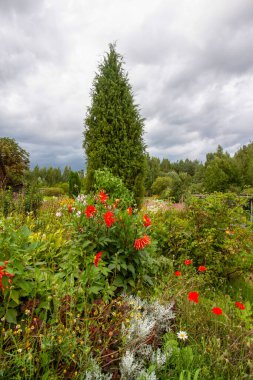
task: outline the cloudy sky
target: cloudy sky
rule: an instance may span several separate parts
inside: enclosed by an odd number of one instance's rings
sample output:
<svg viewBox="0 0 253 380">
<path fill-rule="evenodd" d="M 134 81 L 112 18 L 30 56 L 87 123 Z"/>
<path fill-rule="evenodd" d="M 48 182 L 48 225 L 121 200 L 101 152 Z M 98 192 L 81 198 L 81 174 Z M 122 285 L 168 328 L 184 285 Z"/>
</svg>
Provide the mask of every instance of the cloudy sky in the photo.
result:
<svg viewBox="0 0 253 380">
<path fill-rule="evenodd" d="M 253 122 L 253 0 L 50 0 L 0 0 L 0 137 L 12 137 L 30 153 L 31 165 L 60 166 L 70 165 L 75 169 L 83 169 L 85 161 L 82 144 L 83 121 L 90 102 L 90 89 L 99 63 L 108 49 L 108 44 L 117 40 L 117 50 L 123 56 L 136 101 L 140 106 L 142 117 L 146 118 L 144 138 L 151 156 L 165 157 L 173 161 L 186 158 L 204 160 L 207 152 L 215 151 L 218 144 L 231 154 L 252 140 Z"/>
</svg>

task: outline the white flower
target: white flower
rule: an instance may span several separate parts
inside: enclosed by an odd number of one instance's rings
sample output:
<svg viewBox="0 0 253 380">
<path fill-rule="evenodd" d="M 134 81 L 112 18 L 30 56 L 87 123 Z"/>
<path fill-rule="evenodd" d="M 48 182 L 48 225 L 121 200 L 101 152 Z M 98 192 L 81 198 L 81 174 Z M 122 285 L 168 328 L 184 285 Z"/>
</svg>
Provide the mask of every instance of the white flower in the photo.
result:
<svg viewBox="0 0 253 380">
<path fill-rule="evenodd" d="M 76 214 L 77 217 L 80 217 L 81 213 L 81 211 L 79 209 Z"/>
<path fill-rule="evenodd" d="M 188 336 L 186 332 L 184 331 L 180 331 L 177 333 L 177 337 L 182 340 L 184 341 L 188 339 Z"/>
<path fill-rule="evenodd" d="M 56 212 L 55 216 L 56 214 L 56 217 L 61 217 L 62 215 L 62 213 L 60 212 Z"/>
<path fill-rule="evenodd" d="M 20 348 L 17 350 L 20 354 L 22 351 L 22 349 Z"/>
</svg>

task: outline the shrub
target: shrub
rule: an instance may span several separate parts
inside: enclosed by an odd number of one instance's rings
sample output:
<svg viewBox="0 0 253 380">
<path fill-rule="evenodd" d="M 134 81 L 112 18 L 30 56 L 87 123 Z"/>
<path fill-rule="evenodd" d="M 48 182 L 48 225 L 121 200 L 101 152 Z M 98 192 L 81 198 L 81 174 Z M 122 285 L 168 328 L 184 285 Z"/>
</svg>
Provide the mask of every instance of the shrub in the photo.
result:
<svg viewBox="0 0 253 380">
<path fill-rule="evenodd" d="M 64 191 L 61 187 L 43 187 L 45 188 L 41 188 L 41 193 L 45 196 L 54 197 L 52 196 L 58 197 L 64 195 L 65 192 Z"/>
<path fill-rule="evenodd" d="M 128 190 L 124 184 L 122 179 L 120 177 L 113 175 L 109 169 L 105 168 L 104 170 L 99 169 L 95 171 L 95 190 L 98 191 L 102 189 L 107 193 L 110 194 L 110 198 L 113 202 L 119 199 L 118 208 L 126 208 L 133 205 L 134 201 L 133 193 Z"/>
<path fill-rule="evenodd" d="M 81 186 L 81 180 L 77 172 L 71 172 L 69 178 L 69 195 L 73 197 L 78 196 L 79 192 L 80 194 Z"/>
</svg>

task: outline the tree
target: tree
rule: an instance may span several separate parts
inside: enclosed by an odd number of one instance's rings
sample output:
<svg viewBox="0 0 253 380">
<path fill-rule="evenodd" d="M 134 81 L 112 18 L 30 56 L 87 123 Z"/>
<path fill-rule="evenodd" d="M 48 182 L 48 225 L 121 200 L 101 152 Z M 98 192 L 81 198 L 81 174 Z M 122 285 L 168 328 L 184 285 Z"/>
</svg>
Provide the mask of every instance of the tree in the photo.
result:
<svg viewBox="0 0 253 380">
<path fill-rule="evenodd" d="M 133 192 L 136 200 L 144 195 L 145 149 L 143 138 L 144 121 L 140 116 L 138 107 L 134 102 L 133 92 L 129 83 L 128 77 L 123 68 L 123 57 L 116 52 L 115 44 L 109 44 L 109 51 L 104 58 L 103 62 L 99 66 L 99 71 L 94 80 L 91 95 L 91 106 L 88 108 L 85 120 L 85 125 L 83 146 L 85 150 L 87 158 L 87 191 L 92 190 L 94 185 L 94 172 L 98 169 L 109 168 L 113 174 L 121 178 L 128 189 Z"/>
<path fill-rule="evenodd" d="M 71 171 L 69 178 L 69 195 L 73 197 L 73 196 L 77 197 L 80 192 L 81 188 L 81 181 L 79 177 L 78 172 L 73 172 Z"/>
<path fill-rule="evenodd" d="M 21 185 L 25 171 L 29 169 L 29 153 L 22 149 L 15 140 L 11 138 L 4 137 L 0 139 L 0 188 L 5 188 L 8 186 L 12 186 Z"/>
</svg>

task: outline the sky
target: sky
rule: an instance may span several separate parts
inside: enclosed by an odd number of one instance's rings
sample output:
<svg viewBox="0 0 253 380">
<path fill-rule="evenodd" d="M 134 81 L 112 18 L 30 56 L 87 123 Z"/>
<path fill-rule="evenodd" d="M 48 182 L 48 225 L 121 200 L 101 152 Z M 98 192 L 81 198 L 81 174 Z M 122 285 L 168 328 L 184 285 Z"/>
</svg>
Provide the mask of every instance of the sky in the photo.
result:
<svg viewBox="0 0 253 380">
<path fill-rule="evenodd" d="M 253 0 L 71 0 L 0 0 L 0 137 L 13 137 L 20 146 L 29 152 L 31 165 L 62 167 L 69 164 L 75 170 L 84 169 L 85 158 L 82 146 L 85 114 L 91 102 L 90 94 L 93 80 L 99 64 L 108 50 L 109 43 L 117 42 L 117 51 L 124 57 L 125 67 L 141 115 L 145 120 L 144 139 L 149 155 L 176 161 L 182 159 L 197 159 L 203 162 L 207 152 L 214 152 L 219 144 L 232 155 L 241 147 L 251 142 L 253 126 Z"/>
</svg>

